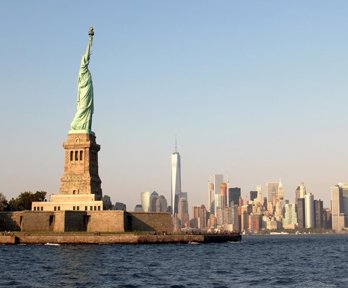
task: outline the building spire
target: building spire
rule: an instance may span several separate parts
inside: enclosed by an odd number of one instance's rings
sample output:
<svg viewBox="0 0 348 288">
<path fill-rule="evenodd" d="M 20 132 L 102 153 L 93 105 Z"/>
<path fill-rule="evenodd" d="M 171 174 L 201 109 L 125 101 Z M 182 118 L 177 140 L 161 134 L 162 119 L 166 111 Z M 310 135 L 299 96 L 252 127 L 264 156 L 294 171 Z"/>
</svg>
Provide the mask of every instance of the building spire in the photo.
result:
<svg viewBox="0 0 348 288">
<path fill-rule="evenodd" d="M 177 152 L 177 136 L 175 134 L 175 152 Z"/>
</svg>

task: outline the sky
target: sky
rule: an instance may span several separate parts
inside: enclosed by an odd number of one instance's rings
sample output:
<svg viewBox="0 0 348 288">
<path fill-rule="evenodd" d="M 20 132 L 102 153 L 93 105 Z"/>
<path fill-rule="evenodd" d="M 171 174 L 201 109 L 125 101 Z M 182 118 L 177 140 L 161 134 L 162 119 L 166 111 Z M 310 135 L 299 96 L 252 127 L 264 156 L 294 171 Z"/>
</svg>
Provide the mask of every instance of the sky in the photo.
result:
<svg viewBox="0 0 348 288">
<path fill-rule="evenodd" d="M 286 198 L 293 202 L 296 188 L 303 180 L 308 191 L 324 201 L 324 207 L 330 207 L 330 187 L 340 182 L 348 182 L 348 112 L 348 1 L 250 1 L 93 1 L 14 1 L 1 2 L 0 17 L 1 36 L 0 49 L 0 121 L 1 125 L 0 158 L 0 191 L 9 199 L 25 191 L 43 190 L 57 195 L 64 164 L 63 143 L 66 139 L 76 108 L 78 71 L 81 57 L 87 44 L 89 26 L 93 25 L 95 32 L 90 66 L 94 87 L 94 101 L 93 129 L 101 146 L 99 154 L 99 170 L 104 194 L 110 195 L 113 202 L 124 202 L 131 211 L 140 200 L 140 192 L 156 190 L 170 201 L 170 159 L 176 135 L 182 163 L 182 190 L 188 193 L 189 206 L 207 204 L 207 183 L 212 174 L 227 174 L 231 187 L 241 187 L 243 197 L 262 184 L 265 197 L 265 182 L 282 180 Z"/>
</svg>

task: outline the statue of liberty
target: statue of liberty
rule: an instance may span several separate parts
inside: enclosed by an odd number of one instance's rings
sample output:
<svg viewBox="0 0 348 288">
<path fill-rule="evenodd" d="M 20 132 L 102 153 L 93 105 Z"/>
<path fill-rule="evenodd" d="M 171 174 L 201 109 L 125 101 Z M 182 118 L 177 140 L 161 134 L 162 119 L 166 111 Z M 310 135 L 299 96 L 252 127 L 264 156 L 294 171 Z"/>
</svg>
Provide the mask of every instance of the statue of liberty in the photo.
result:
<svg viewBox="0 0 348 288">
<path fill-rule="evenodd" d="M 91 74 L 88 68 L 91 51 L 91 49 L 94 33 L 93 27 L 90 27 L 89 32 L 89 38 L 86 51 L 82 58 L 79 72 L 78 83 L 77 111 L 73 120 L 71 124 L 71 129 L 69 133 L 89 133 L 94 134 L 91 129 L 92 127 L 92 115 L 94 111 L 94 104 L 93 87 Z"/>
</svg>

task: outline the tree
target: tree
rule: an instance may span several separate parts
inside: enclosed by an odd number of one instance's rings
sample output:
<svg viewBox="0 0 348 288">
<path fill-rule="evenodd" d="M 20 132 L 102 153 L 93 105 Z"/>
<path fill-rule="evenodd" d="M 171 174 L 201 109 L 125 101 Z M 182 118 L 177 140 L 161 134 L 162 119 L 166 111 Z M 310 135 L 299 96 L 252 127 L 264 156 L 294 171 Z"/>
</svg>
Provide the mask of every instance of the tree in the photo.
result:
<svg viewBox="0 0 348 288">
<path fill-rule="evenodd" d="M 2 211 L 6 210 L 8 204 L 5 196 L 1 193 L 0 194 L 0 211 Z"/>
<path fill-rule="evenodd" d="M 22 193 L 16 198 L 12 198 L 9 202 L 8 206 L 8 210 L 14 211 L 31 210 L 32 202 L 38 202 L 45 201 L 45 198 L 47 193 L 43 191 L 36 191 L 35 193 L 29 192 L 31 191 L 27 191 Z"/>
</svg>

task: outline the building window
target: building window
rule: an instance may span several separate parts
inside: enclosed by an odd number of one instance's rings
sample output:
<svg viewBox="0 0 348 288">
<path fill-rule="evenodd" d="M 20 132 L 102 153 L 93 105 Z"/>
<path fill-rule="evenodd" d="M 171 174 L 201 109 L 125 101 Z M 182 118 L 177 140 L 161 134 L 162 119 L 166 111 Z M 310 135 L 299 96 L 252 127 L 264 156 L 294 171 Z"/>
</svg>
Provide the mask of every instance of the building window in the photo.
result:
<svg viewBox="0 0 348 288">
<path fill-rule="evenodd" d="M 75 206 L 73 206 L 73 210 L 75 210 Z"/>
<path fill-rule="evenodd" d="M 60 206 L 58 206 L 58 211 L 60 211 Z"/>
<path fill-rule="evenodd" d="M 95 205 L 94 208 L 95 212 L 97 209 Z"/>
<path fill-rule="evenodd" d="M 41 211 L 43 211 L 43 207 L 41 207 Z"/>
<path fill-rule="evenodd" d="M 93 211 L 93 206 L 90 206 L 90 211 Z"/>
<path fill-rule="evenodd" d="M 54 211 L 56 211 L 57 207 L 55 205 L 54 207 Z"/>
<path fill-rule="evenodd" d="M 77 211 L 79 211 L 79 206 L 75 207 L 77 208 Z"/>
<path fill-rule="evenodd" d="M 75 151 L 75 161 L 78 161 L 78 151 Z"/>
<path fill-rule="evenodd" d="M 36 211 L 36 207 L 33 207 L 33 210 Z"/>
<path fill-rule="evenodd" d="M 83 158 L 83 151 L 81 149 L 80 154 L 80 159 L 82 162 Z"/>
<path fill-rule="evenodd" d="M 87 205 L 86 207 L 85 205 L 85 211 L 89 210 L 88 209 Z"/>
<path fill-rule="evenodd" d="M 98 206 L 98 210 L 101 210 L 101 208 L 102 207 Z"/>
<path fill-rule="evenodd" d="M 70 161 L 73 161 L 73 151 L 70 151 Z"/>
</svg>

